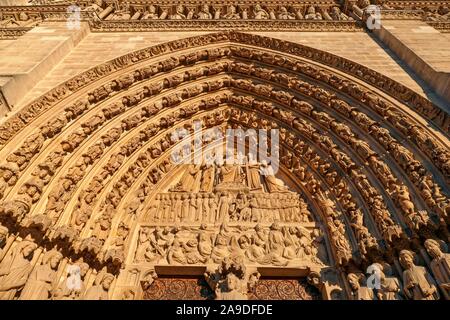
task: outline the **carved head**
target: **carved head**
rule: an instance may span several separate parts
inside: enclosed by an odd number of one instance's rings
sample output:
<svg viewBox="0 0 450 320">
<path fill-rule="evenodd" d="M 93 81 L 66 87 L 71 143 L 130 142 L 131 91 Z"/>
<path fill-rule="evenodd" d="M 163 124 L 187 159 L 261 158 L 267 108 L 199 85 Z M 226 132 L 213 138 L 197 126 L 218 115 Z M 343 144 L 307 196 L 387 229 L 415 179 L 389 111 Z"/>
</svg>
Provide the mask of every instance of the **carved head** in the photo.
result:
<svg viewBox="0 0 450 320">
<path fill-rule="evenodd" d="M 404 269 L 409 269 L 414 266 L 414 253 L 408 250 L 402 250 L 399 255 L 399 259 L 400 263 Z"/>
<path fill-rule="evenodd" d="M 87 263 L 83 262 L 76 264 L 79 266 L 80 270 L 80 275 L 83 279 L 85 275 L 86 275 L 89 270 L 89 265 Z"/>
<path fill-rule="evenodd" d="M 336 15 L 340 14 L 340 9 L 337 7 L 332 7 L 331 11 Z"/>
<path fill-rule="evenodd" d="M 4 180 L 4 181 L 8 181 L 12 178 L 15 177 L 19 170 L 19 169 L 18 165 L 14 162 L 9 162 L 0 166 L 0 172 L 2 172 L 2 176 Z"/>
<path fill-rule="evenodd" d="M 114 276 L 108 273 L 107 272 L 103 278 L 101 283 L 104 290 L 108 291 L 114 279 Z"/>
<path fill-rule="evenodd" d="M 349 273 L 347 277 L 349 283 L 353 291 L 355 291 L 359 289 L 360 287 L 360 278 L 357 274 L 353 273 Z"/>
<path fill-rule="evenodd" d="M 308 14 L 315 14 L 316 12 L 315 8 L 313 7 L 315 6 L 310 6 L 307 11 Z"/>
<path fill-rule="evenodd" d="M 424 244 L 425 247 L 429 255 L 433 258 L 437 258 L 441 256 L 442 254 L 442 252 L 440 246 L 438 242 L 432 239 L 427 239 Z"/>
<path fill-rule="evenodd" d="M 228 291 L 238 291 L 240 288 L 239 283 L 240 285 L 240 280 L 236 275 L 232 273 L 228 273 L 225 280 L 226 287 Z"/>
<path fill-rule="evenodd" d="M 202 12 L 209 13 L 209 5 L 208 4 L 204 4 L 202 7 Z"/>
<path fill-rule="evenodd" d="M 261 11 L 262 9 L 260 4 L 256 4 L 255 7 L 255 11 Z"/>
<path fill-rule="evenodd" d="M 177 4 L 176 11 L 177 13 L 182 14 L 183 14 L 184 10 L 184 6 L 180 4 L 178 6 Z"/>
<path fill-rule="evenodd" d="M 233 5 L 229 5 L 228 8 L 228 12 L 232 14 L 236 13 L 236 7 Z"/>
<path fill-rule="evenodd" d="M 153 14 L 156 13 L 156 7 L 154 5 L 150 5 L 149 10 L 149 12 Z"/>
<path fill-rule="evenodd" d="M 36 251 L 37 246 L 35 243 L 28 240 L 24 240 L 19 244 L 17 248 L 17 252 L 20 252 L 23 256 L 25 258 L 29 257 L 34 251 L 35 249 Z"/>
<path fill-rule="evenodd" d="M 44 264 L 48 264 L 50 267 L 50 268 L 54 270 L 58 268 L 60 262 L 63 257 L 61 253 L 55 250 L 51 250 L 45 254 L 43 258 L 43 262 Z"/>
<path fill-rule="evenodd" d="M 241 248 L 241 249 L 245 250 L 246 249 L 250 246 L 250 239 L 245 235 L 244 235 L 240 237 L 238 241 Z"/>
<path fill-rule="evenodd" d="M 279 230 L 277 231 L 281 230 L 281 228 L 278 222 L 277 221 L 273 223 L 270 227 L 271 230 Z"/>
<path fill-rule="evenodd" d="M 383 280 L 385 279 L 385 275 L 383 266 L 379 263 L 374 263 L 370 266 L 373 268 L 374 274 L 377 277 L 379 277 L 379 279 Z"/>
<path fill-rule="evenodd" d="M 281 8 L 280 6 L 280 12 L 283 13 L 287 13 L 288 12 L 286 7 L 282 6 Z"/>
</svg>

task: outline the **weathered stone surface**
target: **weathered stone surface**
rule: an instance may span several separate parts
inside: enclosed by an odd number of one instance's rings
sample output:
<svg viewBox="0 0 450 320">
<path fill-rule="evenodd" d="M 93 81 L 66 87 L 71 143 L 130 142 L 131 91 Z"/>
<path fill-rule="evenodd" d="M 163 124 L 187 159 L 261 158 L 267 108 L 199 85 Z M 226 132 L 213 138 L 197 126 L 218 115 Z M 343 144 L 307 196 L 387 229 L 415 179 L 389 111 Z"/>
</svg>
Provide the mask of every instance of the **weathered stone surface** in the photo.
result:
<svg viewBox="0 0 450 320">
<path fill-rule="evenodd" d="M 364 26 L 367 18 L 375 14 L 368 9 L 369 1 L 295 1 L 288 7 L 225 0 L 219 6 L 196 1 L 175 5 L 142 1 L 82 1 L 80 28 L 68 28 L 67 4 L 45 0 L 24 7 L 12 0 L 0 9 L 0 299 L 106 300 L 111 299 L 283 299 L 422 300 L 449 299 L 449 244 L 450 117 L 448 111 L 448 10 L 438 3 L 415 2 L 415 8 L 401 7 L 404 1 L 385 1 L 381 9 L 382 29 L 371 31 Z M 268 133 L 268 149 L 257 155 L 249 152 L 264 142 L 251 140 L 254 133 Z M 226 153 L 224 136 L 232 132 L 240 143 Z"/>
</svg>

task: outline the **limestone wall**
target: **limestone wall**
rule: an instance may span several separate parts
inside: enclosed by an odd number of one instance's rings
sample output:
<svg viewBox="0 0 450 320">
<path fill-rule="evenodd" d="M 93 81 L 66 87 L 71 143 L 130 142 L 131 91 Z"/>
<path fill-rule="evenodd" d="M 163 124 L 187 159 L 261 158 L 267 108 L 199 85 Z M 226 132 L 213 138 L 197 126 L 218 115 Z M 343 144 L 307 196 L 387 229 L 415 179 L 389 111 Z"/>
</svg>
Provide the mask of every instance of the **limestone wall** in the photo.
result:
<svg viewBox="0 0 450 320">
<path fill-rule="evenodd" d="M 101 63 L 133 51 L 160 43 L 206 33 L 204 32 L 142 32 L 92 33 L 85 29 L 81 32 L 68 31 L 62 23 L 46 23 L 25 36 L 13 41 L 0 41 L 0 76 L 16 75 L 23 82 L 7 88 L 9 99 L 18 107 L 25 105 L 60 83 L 67 80 L 73 76 Z M 428 93 L 426 88 L 422 87 L 416 76 L 408 72 L 408 67 L 402 62 L 382 43 L 370 34 L 363 32 L 258 32 L 258 34 L 295 42 L 330 52 L 362 64 L 395 79 L 403 84 L 424 95 Z M 23 75 L 27 78 L 25 82 Z"/>
</svg>

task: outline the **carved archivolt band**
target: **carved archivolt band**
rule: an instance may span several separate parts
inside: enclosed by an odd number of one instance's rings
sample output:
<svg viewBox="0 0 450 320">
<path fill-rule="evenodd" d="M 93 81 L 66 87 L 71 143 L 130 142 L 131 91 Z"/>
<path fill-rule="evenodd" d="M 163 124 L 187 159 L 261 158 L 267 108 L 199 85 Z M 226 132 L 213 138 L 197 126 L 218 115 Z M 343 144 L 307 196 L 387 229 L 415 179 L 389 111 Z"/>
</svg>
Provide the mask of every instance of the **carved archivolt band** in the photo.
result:
<svg viewBox="0 0 450 320">
<path fill-rule="evenodd" d="M 282 172 L 293 180 L 306 200 L 315 222 L 322 226 L 335 264 L 348 268 L 355 265 L 363 269 L 371 263 L 384 259 L 392 265 L 403 249 L 418 249 L 428 237 L 448 239 L 448 182 L 450 170 L 447 115 L 423 98 L 387 78 L 351 62 L 326 53 L 283 41 L 238 33 L 223 33 L 192 38 L 150 48 L 116 59 L 72 79 L 4 121 L 2 132 L 0 196 L 0 220 L 10 235 L 8 245 L 15 243 L 13 237 L 26 238 L 28 233 L 39 246 L 55 246 L 62 251 L 64 257 L 73 261 L 81 258 L 97 271 L 104 267 L 116 274 L 132 253 L 129 249 L 139 221 L 162 184 L 167 183 L 175 169 L 168 159 L 175 143 L 169 138 L 176 127 L 192 128 L 193 120 L 200 120 L 206 128 L 218 127 L 280 129 Z M 432 123 L 440 125 L 440 132 Z"/>
</svg>

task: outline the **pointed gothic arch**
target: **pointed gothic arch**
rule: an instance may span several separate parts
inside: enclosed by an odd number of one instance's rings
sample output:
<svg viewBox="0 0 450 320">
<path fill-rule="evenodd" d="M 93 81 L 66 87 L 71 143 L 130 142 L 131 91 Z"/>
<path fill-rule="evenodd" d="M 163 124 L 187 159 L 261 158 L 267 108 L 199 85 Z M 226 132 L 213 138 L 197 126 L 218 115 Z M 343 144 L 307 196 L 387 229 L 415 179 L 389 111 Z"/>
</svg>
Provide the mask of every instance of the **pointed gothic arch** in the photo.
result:
<svg viewBox="0 0 450 320">
<path fill-rule="evenodd" d="M 341 288 L 344 297 L 349 291 L 344 277 L 348 273 L 364 270 L 372 263 L 383 261 L 398 267 L 398 253 L 405 248 L 420 254 L 425 239 L 448 240 L 449 204 L 449 116 L 424 98 L 391 79 L 356 63 L 319 50 L 281 40 L 242 33 L 227 32 L 193 37 L 147 48 L 118 58 L 89 70 L 67 81 L 9 117 L 0 126 L 0 171 L 10 173 L 1 179 L 0 219 L 10 235 L 1 255 L 6 256 L 24 239 L 32 240 L 39 247 L 32 262 L 41 264 L 39 254 L 55 248 L 63 253 L 65 263 L 73 263 L 82 259 L 90 265 L 89 284 L 102 275 L 102 268 L 115 275 L 114 294 L 117 298 L 123 289 L 136 287 L 155 263 L 134 264 L 133 257 L 141 225 L 150 222 L 140 219 L 156 193 L 169 187 L 176 175 L 169 159 L 173 144 L 169 136 L 177 128 L 191 128 L 193 120 L 201 120 L 205 127 L 280 129 L 281 175 L 307 203 L 317 225 L 324 234 L 329 260 L 327 265 L 309 265 L 300 272 L 303 276 L 318 277 L 325 298 L 330 298 L 336 288 Z M 137 212 L 136 220 L 124 222 L 129 209 Z"/>
</svg>

